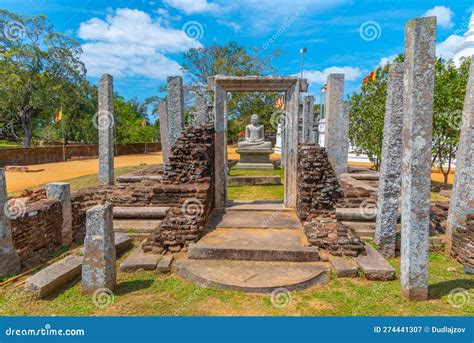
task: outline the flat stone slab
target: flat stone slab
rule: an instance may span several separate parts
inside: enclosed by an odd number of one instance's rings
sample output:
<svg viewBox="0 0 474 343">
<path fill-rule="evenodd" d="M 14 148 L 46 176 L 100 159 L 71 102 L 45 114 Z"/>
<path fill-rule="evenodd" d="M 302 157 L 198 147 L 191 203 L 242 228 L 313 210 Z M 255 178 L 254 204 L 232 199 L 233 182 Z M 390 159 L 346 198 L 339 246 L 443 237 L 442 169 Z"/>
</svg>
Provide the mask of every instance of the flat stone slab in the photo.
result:
<svg viewBox="0 0 474 343">
<path fill-rule="evenodd" d="M 80 277 L 83 257 L 81 256 L 69 256 L 49 266 L 27 279 L 25 286 L 26 290 L 33 292 L 38 298 L 44 298 L 74 279 Z"/>
<path fill-rule="evenodd" d="M 378 173 L 350 173 L 350 176 L 355 179 L 358 180 L 370 180 L 374 181 L 379 180 L 380 176 L 380 174 Z"/>
<path fill-rule="evenodd" d="M 211 287 L 243 291 L 246 292 L 270 292 L 277 288 L 283 287 L 289 290 L 303 289 L 318 284 L 327 284 L 329 277 L 329 265 L 321 262 L 270 262 L 248 261 L 208 260 L 196 260 L 180 259 L 175 262 L 173 266 L 173 270 L 185 279 L 199 284 L 204 287 Z"/>
<path fill-rule="evenodd" d="M 381 254 L 374 248 L 369 244 L 365 244 L 367 255 L 360 255 L 354 258 L 354 259 L 365 275 L 368 280 L 379 280 L 384 281 L 393 280 L 396 278 L 396 274 L 395 270 Z"/>
<path fill-rule="evenodd" d="M 113 207 L 113 215 L 114 219 L 118 218 L 147 219 L 164 219 L 169 209 L 168 207 Z"/>
<path fill-rule="evenodd" d="M 282 229 L 268 229 L 218 228 L 206 235 L 196 243 L 190 244 L 188 250 L 189 258 L 196 259 L 221 259 L 263 261 L 297 261 L 301 262 L 310 261 L 319 261 L 319 256 L 317 248 L 311 247 L 307 247 L 307 242 L 302 230 Z"/>
<path fill-rule="evenodd" d="M 282 201 L 260 200 L 256 200 L 251 202 L 245 201 L 239 201 L 233 200 L 235 201 L 229 201 L 227 205 L 226 211 L 279 211 L 295 212 L 295 209 L 285 207 Z"/>
<path fill-rule="evenodd" d="M 274 170 L 274 165 L 271 163 L 246 163 L 238 162 L 234 168 L 238 170 Z"/>
<path fill-rule="evenodd" d="M 238 211 L 228 210 L 224 212 L 223 210 L 214 210 L 209 218 L 207 226 L 213 228 L 258 228 L 281 229 L 303 229 L 295 211 L 286 211 L 277 209 L 272 211 L 257 211 L 247 210 Z"/>
<path fill-rule="evenodd" d="M 162 224 L 162 220 L 152 219 L 113 219 L 114 229 L 115 232 L 128 233 L 141 233 L 148 234 L 152 232 Z"/>
<path fill-rule="evenodd" d="M 377 210 L 374 203 L 374 207 L 367 207 L 359 208 L 361 207 L 353 208 L 336 208 L 336 218 L 340 221 L 355 221 L 376 222 Z"/>
<path fill-rule="evenodd" d="M 163 255 L 159 260 L 156 269 L 159 272 L 165 273 L 171 271 L 171 266 L 174 260 L 174 259 L 173 255 Z"/>
<path fill-rule="evenodd" d="M 245 186 L 266 185 L 281 185 L 281 176 L 232 176 L 228 178 L 228 186 Z"/>
<path fill-rule="evenodd" d="M 120 272 L 134 272 L 140 270 L 155 270 L 157 266 L 160 255 L 149 253 L 144 253 L 140 245 L 134 249 L 130 255 L 120 264 Z"/>
<path fill-rule="evenodd" d="M 329 254 L 327 256 L 332 266 L 336 273 L 337 278 L 338 277 L 356 277 L 358 274 L 358 268 L 356 263 L 351 258 L 334 256 L 333 256 Z"/>
</svg>

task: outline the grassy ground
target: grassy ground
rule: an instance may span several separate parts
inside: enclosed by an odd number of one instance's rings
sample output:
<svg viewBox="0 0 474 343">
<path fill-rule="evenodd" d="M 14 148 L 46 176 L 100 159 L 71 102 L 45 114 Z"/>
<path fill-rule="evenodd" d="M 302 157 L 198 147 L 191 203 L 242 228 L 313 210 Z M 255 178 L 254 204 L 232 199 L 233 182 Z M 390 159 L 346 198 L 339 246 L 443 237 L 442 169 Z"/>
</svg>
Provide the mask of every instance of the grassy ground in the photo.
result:
<svg viewBox="0 0 474 343">
<path fill-rule="evenodd" d="M 98 185 L 98 173 L 81 176 L 76 178 L 67 179 L 62 182 L 68 182 L 71 186 L 71 191 L 73 191 L 82 188 L 92 187 Z M 122 175 L 127 174 L 134 171 L 146 168 L 150 168 L 158 165 L 145 165 L 147 166 L 140 165 L 137 166 L 129 166 L 116 168 L 114 169 L 115 173 L 114 174 L 116 178 Z M 31 188 L 32 189 L 37 189 L 44 188 L 47 184 L 41 184 Z M 9 196 L 13 196 L 17 194 L 21 193 L 21 191 L 15 191 L 13 192 L 9 192 Z"/>
<path fill-rule="evenodd" d="M 256 200 L 284 200 L 284 188 L 283 184 L 284 178 L 284 170 L 280 168 L 273 170 L 242 170 L 230 169 L 230 176 L 280 176 L 282 181 L 281 185 L 250 186 L 228 186 L 228 196 L 229 200 L 243 200 L 247 201 Z"/>
<path fill-rule="evenodd" d="M 20 143 L 7 141 L 1 140 L 0 141 L 0 149 L 9 148 L 23 147 L 22 146 Z"/>
<path fill-rule="evenodd" d="M 399 280 L 384 282 L 367 281 L 362 277 L 346 279 L 339 279 L 332 275 L 329 283 L 324 286 L 318 286 L 302 291 L 291 292 L 288 305 L 278 308 L 272 305 L 271 298 L 269 294 L 252 294 L 214 289 L 204 289 L 171 274 L 157 274 L 153 272 L 141 272 L 129 274 L 119 273 L 117 286 L 113 303 L 109 307 L 101 308 L 95 306 L 91 297 L 82 297 L 80 283 L 73 284 L 45 300 L 35 300 L 23 288 L 21 284 L 11 285 L 0 289 L 0 315 L 157 315 L 161 316 L 186 315 L 215 315 L 219 316 L 256 315 L 284 316 L 321 315 L 326 316 L 339 315 L 400 315 L 404 316 L 425 315 L 470 316 L 474 315 L 474 278 L 463 273 L 461 265 L 443 255 L 431 255 L 429 272 L 430 300 L 423 302 L 409 302 L 401 298 Z M 471 289 L 471 302 L 459 307 L 451 306 L 449 292 L 456 288 Z M 399 260 L 390 261 L 399 272 Z M 457 272 L 447 272 L 447 267 L 454 267 Z"/>
</svg>

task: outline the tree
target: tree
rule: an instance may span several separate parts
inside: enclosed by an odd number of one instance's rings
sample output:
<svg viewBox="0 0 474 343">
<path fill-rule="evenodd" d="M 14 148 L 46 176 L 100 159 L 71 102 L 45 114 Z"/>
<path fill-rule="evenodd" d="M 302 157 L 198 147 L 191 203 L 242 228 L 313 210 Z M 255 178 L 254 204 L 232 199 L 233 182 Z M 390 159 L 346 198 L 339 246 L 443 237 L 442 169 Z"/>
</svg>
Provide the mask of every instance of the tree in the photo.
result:
<svg viewBox="0 0 474 343">
<path fill-rule="evenodd" d="M 432 162 L 443 175 L 444 179 L 443 187 L 447 187 L 449 174 L 452 168 L 452 162 L 455 157 L 459 140 L 460 130 L 464 100 L 469 72 L 470 60 L 466 58 L 462 62 L 460 68 L 456 68 L 453 62 L 441 60 L 437 61 L 435 67 L 435 84 L 434 95 L 433 118 L 433 131 Z"/>
<path fill-rule="evenodd" d="M 203 87 L 207 84 L 207 78 L 218 74 L 238 76 L 257 75 L 263 75 L 273 72 L 272 62 L 279 54 L 278 50 L 263 58 L 258 55 L 259 51 L 248 52 L 245 48 L 240 46 L 235 42 L 230 42 L 225 45 L 215 45 L 199 48 L 193 48 L 184 53 L 183 58 L 183 68 L 197 84 Z M 271 118 L 274 110 L 274 104 L 277 93 L 241 92 L 243 93 L 231 93 L 227 107 L 229 122 L 229 142 L 236 141 L 237 133 L 243 130 L 245 126 L 249 123 L 250 116 L 254 113 L 259 114 L 261 123 L 265 126 L 267 134 L 272 134 L 276 132 L 276 127 L 272 126 Z"/>
<path fill-rule="evenodd" d="M 54 107 L 59 108 L 60 104 L 54 102 L 68 94 L 71 85 L 76 85 L 85 81 L 85 65 L 80 61 L 81 49 L 79 44 L 74 40 L 59 33 L 54 32 L 43 15 L 33 16 L 22 16 L 0 9 L 0 32 L 4 32 L 0 39 L 0 78 L 2 82 L 0 86 L 0 109 L 7 112 L 14 111 L 18 113 L 24 133 L 24 147 L 30 147 L 32 139 L 32 119 L 41 114 L 44 109 Z"/>
</svg>

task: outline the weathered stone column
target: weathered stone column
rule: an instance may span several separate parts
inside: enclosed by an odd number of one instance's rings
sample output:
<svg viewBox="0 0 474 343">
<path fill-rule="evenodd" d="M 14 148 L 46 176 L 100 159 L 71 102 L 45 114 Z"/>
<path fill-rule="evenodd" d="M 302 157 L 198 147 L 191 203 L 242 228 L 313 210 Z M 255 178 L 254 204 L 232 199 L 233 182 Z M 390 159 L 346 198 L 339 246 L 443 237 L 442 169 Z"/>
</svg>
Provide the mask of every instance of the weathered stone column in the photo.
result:
<svg viewBox="0 0 474 343">
<path fill-rule="evenodd" d="M 160 137 L 162 153 L 163 161 L 164 165 L 169 163 L 170 150 L 171 152 L 169 136 L 168 120 L 167 103 L 163 102 L 158 104 L 159 121 L 160 127 Z"/>
<path fill-rule="evenodd" d="M 69 245 L 73 242 L 72 223 L 72 207 L 70 193 L 70 184 L 63 182 L 56 182 L 54 183 L 49 183 L 46 188 L 47 196 L 49 198 L 58 200 L 61 202 L 62 210 L 62 216 L 63 220 L 61 233 L 62 239 L 62 245 L 65 246 Z"/>
<path fill-rule="evenodd" d="M 285 123 L 285 141 L 284 145 L 285 153 L 285 187 L 284 185 L 285 193 L 285 197 L 284 201 L 285 207 L 292 208 L 296 208 L 297 198 L 297 163 L 298 141 L 299 108 L 300 80 L 299 80 L 286 92 L 287 106 L 287 113 Z"/>
<path fill-rule="evenodd" d="M 305 96 L 303 99 L 303 107 L 302 114 L 303 118 L 302 129 L 302 139 L 301 144 L 311 143 L 315 143 L 314 124 L 314 96 Z"/>
<path fill-rule="evenodd" d="M 114 107 L 113 79 L 111 75 L 106 74 L 101 77 L 99 82 L 98 95 L 98 117 L 99 143 L 99 184 L 114 185 L 114 126 L 115 124 Z"/>
<path fill-rule="evenodd" d="M 456 157 L 457 162 L 456 167 L 453 187 L 446 226 L 446 249 L 448 254 L 451 254 L 453 231 L 459 226 L 465 226 L 467 215 L 473 213 L 474 209 L 474 164 L 473 157 L 474 153 L 473 149 L 474 145 L 474 57 L 472 57 L 470 70 L 463 110 L 459 145 Z"/>
<path fill-rule="evenodd" d="M 430 196 L 432 133 L 432 124 L 434 93 L 434 74 L 436 31 L 436 18 L 431 16 L 426 18 L 417 18 L 407 23 L 405 29 L 405 57 L 403 138 L 402 187 L 402 203 L 401 211 L 402 221 L 401 244 L 401 290 L 403 295 L 410 300 L 426 300 L 428 295 L 428 261 L 430 210 L 429 204 Z"/>
<path fill-rule="evenodd" d="M 7 194 L 6 182 L 4 169 L 0 167 L 0 277 L 6 277 L 20 272 L 21 266 L 19 257 L 13 245 L 11 228 L 10 227 L 8 218 L 6 216 L 5 209 L 8 205 L 7 204 L 8 199 Z"/>
<path fill-rule="evenodd" d="M 379 246 L 379 251 L 385 256 L 391 258 L 395 257 L 395 251 L 396 227 L 398 216 L 398 207 L 401 188 L 402 141 L 403 113 L 403 87 L 404 63 L 395 63 L 390 66 L 388 81 L 386 105 L 384 124 L 381 168 L 378 195 L 377 214 L 375 236 L 375 241 Z"/>
<path fill-rule="evenodd" d="M 90 208 L 86 213 L 86 236 L 84 242 L 84 257 L 82 267 L 82 292 L 85 294 L 91 294 L 98 289 L 103 288 L 114 289 L 116 282 L 116 256 L 112 216 L 112 205 L 108 204 L 104 205 L 100 205 Z"/>
<path fill-rule="evenodd" d="M 348 147 L 348 134 L 346 130 L 348 127 L 348 114 L 344 107 L 344 102 L 343 98 L 344 94 L 344 74 L 329 74 L 327 81 L 326 108 L 326 120 L 325 147 L 328 153 L 328 156 L 338 177 L 343 173 L 347 172 L 347 164 L 348 152 L 346 147 Z"/>
<path fill-rule="evenodd" d="M 196 101 L 195 105 L 196 109 L 194 121 L 195 125 L 202 125 L 206 124 L 207 120 L 208 105 L 207 102 L 206 96 L 203 94 L 196 93 Z"/>
<path fill-rule="evenodd" d="M 215 195 L 214 199 L 216 208 L 223 208 L 227 206 L 227 169 L 228 167 L 227 154 L 227 92 L 220 85 L 216 83 L 214 91 L 214 112 L 215 116 L 214 120 L 215 136 L 215 147 L 214 166 L 215 178 L 214 183 Z"/>
<path fill-rule="evenodd" d="M 167 78 L 167 102 L 168 124 L 168 134 L 170 145 L 171 149 L 175 143 L 177 139 L 181 134 L 184 127 L 184 102 L 183 81 L 181 76 L 171 76 Z"/>
</svg>

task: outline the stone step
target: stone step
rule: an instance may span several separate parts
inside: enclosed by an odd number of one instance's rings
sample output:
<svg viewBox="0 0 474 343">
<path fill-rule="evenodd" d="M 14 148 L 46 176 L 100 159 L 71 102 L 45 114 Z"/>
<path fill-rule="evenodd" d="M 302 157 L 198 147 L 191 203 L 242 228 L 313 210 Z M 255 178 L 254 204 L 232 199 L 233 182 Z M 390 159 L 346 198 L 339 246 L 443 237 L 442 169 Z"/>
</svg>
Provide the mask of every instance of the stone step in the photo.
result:
<svg viewBox="0 0 474 343">
<path fill-rule="evenodd" d="M 365 244 L 367 255 L 360 255 L 354 258 L 354 259 L 368 280 L 383 280 L 381 281 L 393 280 L 396 278 L 396 274 L 395 270 L 385 258 L 373 247 L 369 244 Z"/>
<path fill-rule="evenodd" d="M 164 219 L 169 209 L 168 207 L 113 207 L 113 215 L 114 219 Z"/>
<path fill-rule="evenodd" d="M 257 211 L 249 210 L 222 210 L 216 209 L 210 215 L 207 226 L 209 228 L 255 228 L 278 229 L 303 229 L 295 211 L 273 210 L 261 210 Z"/>
<path fill-rule="evenodd" d="M 346 208 L 336 208 L 336 217 L 338 221 L 348 221 L 355 222 L 353 221 L 372 222 L 376 222 L 377 210 L 374 204 L 374 207 L 368 207 Z"/>
<path fill-rule="evenodd" d="M 161 225 L 162 220 L 149 220 L 127 219 L 114 219 L 113 221 L 114 231 L 117 232 L 139 234 L 148 234 L 152 233 L 155 229 Z"/>
<path fill-rule="evenodd" d="M 358 269 L 357 265 L 352 258 L 333 256 L 327 253 L 327 257 L 335 271 L 337 277 L 356 277 L 358 274 Z"/>
<path fill-rule="evenodd" d="M 379 180 L 380 174 L 378 173 L 350 173 L 350 176 L 355 179 L 358 180 L 370 180 L 374 181 Z"/>
<path fill-rule="evenodd" d="M 196 243 L 189 244 L 188 253 L 190 259 L 216 259 L 266 261 L 287 261 L 302 262 L 319 261 L 319 256 L 317 248 L 313 247 L 308 247 L 306 238 L 301 230 L 287 229 L 256 229 L 234 228 L 219 228 L 209 233 Z"/>
<path fill-rule="evenodd" d="M 286 208 L 282 201 L 257 200 L 252 202 L 244 201 L 229 201 L 226 208 L 220 210 L 233 211 L 268 211 L 291 212 L 295 212 L 295 210 L 291 208 Z"/>
<path fill-rule="evenodd" d="M 120 265 L 120 272 L 134 272 L 140 270 L 152 270 L 156 269 L 160 255 L 156 254 L 148 253 L 143 252 L 142 247 L 138 245 L 132 252 Z"/>
<path fill-rule="evenodd" d="M 303 289 L 318 284 L 327 284 L 329 277 L 329 268 L 328 264 L 320 262 L 282 262 L 242 261 L 220 260 L 203 260 L 179 259 L 173 265 L 172 270 L 189 281 L 197 283 L 204 287 L 211 287 L 257 293 L 270 292 L 278 288 L 285 288 L 289 290 Z"/>
<path fill-rule="evenodd" d="M 246 186 L 267 185 L 281 185 L 281 176 L 232 176 L 228 178 L 228 186 Z"/>
</svg>

